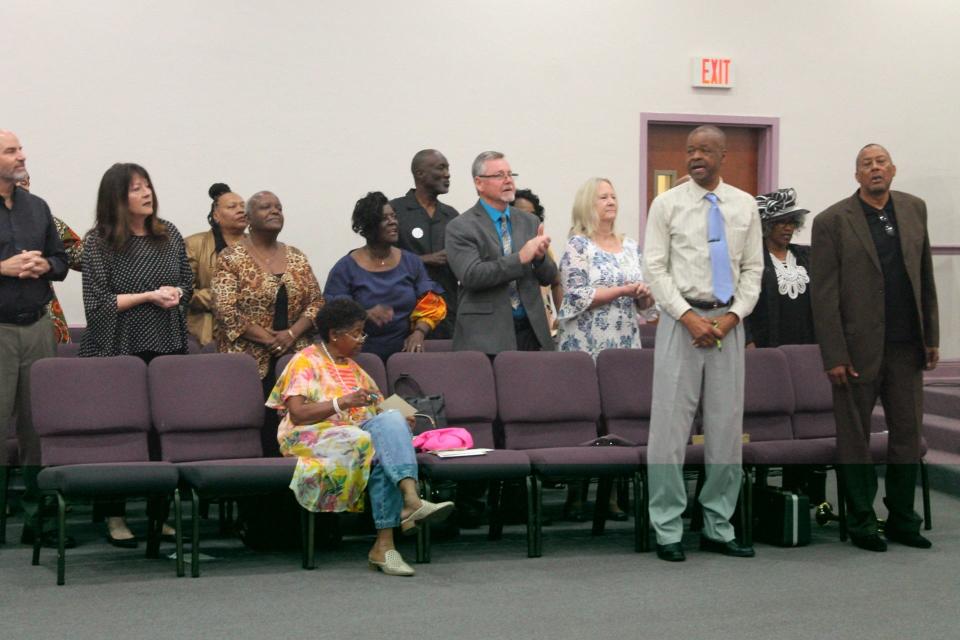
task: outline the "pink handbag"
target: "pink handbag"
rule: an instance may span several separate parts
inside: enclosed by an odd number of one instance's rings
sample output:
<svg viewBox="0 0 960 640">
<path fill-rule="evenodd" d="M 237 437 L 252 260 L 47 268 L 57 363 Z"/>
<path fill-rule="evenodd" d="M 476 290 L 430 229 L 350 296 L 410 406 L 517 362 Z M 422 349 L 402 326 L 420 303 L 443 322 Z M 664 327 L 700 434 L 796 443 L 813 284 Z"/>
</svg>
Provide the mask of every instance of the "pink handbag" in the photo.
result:
<svg viewBox="0 0 960 640">
<path fill-rule="evenodd" d="M 459 427 L 450 427 L 430 430 L 424 432 L 414 437 L 412 442 L 415 449 L 422 451 L 439 451 L 455 449 L 468 449 L 473 447 L 473 440 L 471 435 L 466 429 Z"/>
</svg>

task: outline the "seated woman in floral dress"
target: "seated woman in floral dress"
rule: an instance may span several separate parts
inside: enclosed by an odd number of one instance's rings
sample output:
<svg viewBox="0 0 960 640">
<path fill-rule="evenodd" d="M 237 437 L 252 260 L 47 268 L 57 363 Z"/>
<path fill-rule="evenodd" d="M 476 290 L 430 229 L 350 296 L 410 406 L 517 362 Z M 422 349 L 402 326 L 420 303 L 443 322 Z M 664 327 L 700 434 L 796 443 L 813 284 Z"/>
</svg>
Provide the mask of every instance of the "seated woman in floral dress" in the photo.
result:
<svg viewBox="0 0 960 640">
<path fill-rule="evenodd" d="M 319 341 L 296 354 L 281 375 L 267 401 L 267 407 L 282 410 L 283 416 L 277 433 L 281 453 L 286 456 L 298 456 L 298 461 L 290 487 L 303 507 L 312 512 L 362 512 L 364 490 L 369 490 L 377 538 L 368 555 L 368 563 L 388 575 L 411 576 L 415 573 L 394 547 L 393 529 L 399 526 L 404 533 L 412 533 L 420 523 L 441 521 L 453 510 L 453 502 L 433 503 L 420 499 L 417 488 L 418 469 L 408 422 L 396 411 L 380 411 L 382 394 L 373 380 L 350 356 L 359 352 L 366 338 L 363 329 L 367 314 L 361 305 L 346 297 L 328 301 L 315 318 Z"/>
</svg>

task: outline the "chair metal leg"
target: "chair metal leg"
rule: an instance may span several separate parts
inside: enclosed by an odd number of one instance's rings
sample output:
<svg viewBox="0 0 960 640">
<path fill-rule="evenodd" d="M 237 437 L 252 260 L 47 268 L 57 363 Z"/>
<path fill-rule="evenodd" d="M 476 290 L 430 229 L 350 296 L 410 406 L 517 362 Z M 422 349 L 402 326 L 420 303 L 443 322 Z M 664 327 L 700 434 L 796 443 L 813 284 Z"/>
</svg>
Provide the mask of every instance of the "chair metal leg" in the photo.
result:
<svg viewBox="0 0 960 640">
<path fill-rule="evenodd" d="M 643 515 L 643 505 L 642 494 L 643 478 L 639 470 L 634 473 L 632 478 L 633 494 L 633 500 L 631 504 L 634 518 L 634 548 L 635 552 L 643 552 L 643 535 L 645 531 L 645 523 Z"/>
<path fill-rule="evenodd" d="M 834 466 L 837 482 L 837 504 L 838 508 L 837 513 L 840 540 L 844 542 L 847 540 L 847 522 L 846 513 L 845 490 L 845 484 L 843 474 L 839 466 Z"/>
<path fill-rule="evenodd" d="M 932 529 L 932 519 L 930 499 L 930 490 L 927 465 L 922 459 L 920 465 L 922 500 L 924 516 L 924 529 L 928 531 Z"/>
<path fill-rule="evenodd" d="M 7 497 L 9 482 L 10 468 L 3 460 L 0 466 L 0 544 L 4 544 L 6 540 L 7 511 L 8 507 Z"/>
<path fill-rule="evenodd" d="M 167 510 L 160 506 L 160 499 L 156 498 L 149 498 L 147 504 L 148 527 L 147 531 L 146 552 L 146 558 L 155 559 L 159 558 L 160 535 L 164 520 L 162 512 Z"/>
<path fill-rule="evenodd" d="M 62 495 L 58 491 L 56 495 L 58 502 L 58 546 L 57 585 L 61 586 L 65 584 L 65 550 L 66 528 L 66 503 Z M 43 537 L 38 531 L 37 538 Z"/>
<path fill-rule="evenodd" d="M 175 536 L 176 572 L 177 577 L 184 577 L 185 573 L 185 567 L 183 551 L 182 516 L 182 504 L 179 489 L 175 489 L 174 494 L 174 514 Z"/>
<path fill-rule="evenodd" d="M 753 498 L 753 488 L 751 475 L 749 470 L 745 468 L 743 472 L 741 484 L 741 496 L 740 523 L 743 542 L 744 546 L 752 546 L 753 542 L 752 531 L 752 526 L 753 514 L 752 510 Z"/>
<path fill-rule="evenodd" d="M 591 533 L 595 536 L 604 534 L 606 519 L 609 508 L 609 501 L 614 481 L 614 478 L 608 477 L 600 477 L 598 482 L 592 529 Z"/>
<path fill-rule="evenodd" d="M 429 524 L 419 524 L 416 534 L 416 563 L 430 563 L 432 558 L 432 546 L 431 533 Z M 433 497 L 432 490 L 432 484 L 429 478 L 423 478 L 420 483 L 421 496 L 425 499 L 429 500 Z"/>
<path fill-rule="evenodd" d="M 199 559 L 200 553 L 199 549 L 200 529 L 199 506 L 200 498 L 196 489 L 191 487 L 192 506 L 191 504 L 192 531 L 191 542 L 191 576 L 195 578 L 200 576 Z"/>
<path fill-rule="evenodd" d="M 302 539 L 303 568 L 306 570 L 312 570 L 316 569 L 315 560 L 316 518 L 316 513 L 304 509 L 302 512 L 302 522 L 305 522 L 305 535 Z"/>
<path fill-rule="evenodd" d="M 227 499 L 222 499 L 218 501 L 218 517 L 219 531 L 220 535 L 227 535 Z"/>
<path fill-rule="evenodd" d="M 503 523 L 502 497 L 504 492 L 505 481 L 493 481 L 490 485 L 488 500 L 490 513 L 489 524 L 488 540 L 494 541 L 502 539 Z"/>
<path fill-rule="evenodd" d="M 542 502 L 542 498 L 540 486 L 540 480 L 535 474 L 531 474 L 528 478 L 528 491 L 530 495 L 528 503 L 528 524 L 532 522 L 532 526 L 528 526 L 528 557 L 542 557 L 542 528 L 541 524 Z"/>
<path fill-rule="evenodd" d="M 651 526 L 649 512 L 649 484 L 646 467 L 642 467 L 640 472 L 642 481 L 641 488 L 641 497 L 642 501 L 641 514 L 643 521 L 641 536 L 642 551 L 647 552 L 651 551 L 650 544 Z"/>
<path fill-rule="evenodd" d="M 38 567 L 40 558 L 40 552 L 42 544 L 42 534 L 44 525 L 43 518 L 45 496 L 40 496 L 36 517 L 35 532 L 32 554 L 31 564 Z"/>
</svg>

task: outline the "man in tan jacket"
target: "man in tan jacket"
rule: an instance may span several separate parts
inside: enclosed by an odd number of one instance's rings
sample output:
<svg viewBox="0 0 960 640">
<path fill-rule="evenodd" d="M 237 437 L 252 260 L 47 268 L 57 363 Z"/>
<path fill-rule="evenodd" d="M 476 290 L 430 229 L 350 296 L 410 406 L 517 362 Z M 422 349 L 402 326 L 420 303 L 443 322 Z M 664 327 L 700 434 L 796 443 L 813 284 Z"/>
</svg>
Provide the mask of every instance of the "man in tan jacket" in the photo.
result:
<svg viewBox="0 0 960 640">
<path fill-rule="evenodd" d="M 929 548 L 932 544 L 919 533 L 920 519 L 913 507 L 921 445 L 920 432 L 923 399 L 922 370 L 935 368 L 938 358 L 938 315 L 925 203 L 915 196 L 889 189 L 897 170 L 887 150 L 878 144 L 867 144 L 857 155 L 855 177 L 860 186 L 857 192 L 827 209 L 814 219 L 811 256 L 812 297 L 815 327 L 827 375 L 832 382 L 840 468 L 844 480 L 851 540 L 856 546 L 873 551 L 886 551 L 886 542 L 880 537 L 873 505 L 878 486 L 870 450 L 871 415 L 878 397 L 882 400 L 889 436 L 887 449 L 886 504 L 889 513 L 885 529 L 886 539 L 913 547 Z"/>
</svg>

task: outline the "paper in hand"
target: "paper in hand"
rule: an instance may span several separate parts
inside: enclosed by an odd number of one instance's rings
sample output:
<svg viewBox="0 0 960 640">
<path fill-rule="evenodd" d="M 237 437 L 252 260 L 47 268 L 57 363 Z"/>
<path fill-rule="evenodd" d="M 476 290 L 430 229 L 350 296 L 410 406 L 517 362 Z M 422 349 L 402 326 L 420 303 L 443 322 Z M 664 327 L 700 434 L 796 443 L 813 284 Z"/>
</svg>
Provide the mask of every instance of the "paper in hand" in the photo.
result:
<svg viewBox="0 0 960 640">
<path fill-rule="evenodd" d="M 382 410 L 397 410 L 405 419 L 417 413 L 416 409 L 397 394 L 393 394 L 382 401 L 379 405 Z"/>
</svg>

